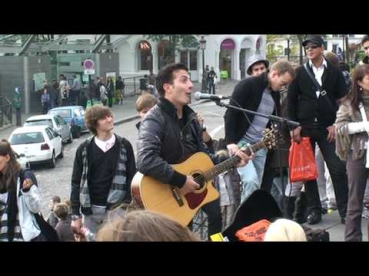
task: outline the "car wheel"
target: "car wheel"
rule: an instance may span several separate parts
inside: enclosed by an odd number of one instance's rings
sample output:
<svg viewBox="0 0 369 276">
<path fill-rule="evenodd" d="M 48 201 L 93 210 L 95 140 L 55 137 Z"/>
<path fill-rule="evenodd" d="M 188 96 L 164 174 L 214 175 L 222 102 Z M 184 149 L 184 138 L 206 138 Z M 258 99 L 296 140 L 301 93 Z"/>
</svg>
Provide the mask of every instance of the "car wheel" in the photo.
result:
<svg viewBox="0 0 369 276">
<path fill-rule="evenodd" d="M 63 151 L 64 151 L 64 147 L 62 143 L 61 147 L 61 151 L 59 155 L 59 157 L 61 160 L 64 156 Z"/>
<path fill-rule="evenodd" d="M 73 136 L 72 132 L 70 132 L 69 139 L 67 141 L 68 143 L 72 143 L 73 141 Z"/>
<path fill-rule="evenodd" d="M 74 133 L 74 138 L 79 138 L 81 136 L 81 132 L 79 128 L 77 128 L 79 129 L 75 131 L 77 132 Z"/>
<path fill-rule="evenodd" d="M 49 162 L 50 169 L 51 168 L 55 168 L 56 163 L 55 154 L 53 151 L 52 156 Z"/>
</svg>

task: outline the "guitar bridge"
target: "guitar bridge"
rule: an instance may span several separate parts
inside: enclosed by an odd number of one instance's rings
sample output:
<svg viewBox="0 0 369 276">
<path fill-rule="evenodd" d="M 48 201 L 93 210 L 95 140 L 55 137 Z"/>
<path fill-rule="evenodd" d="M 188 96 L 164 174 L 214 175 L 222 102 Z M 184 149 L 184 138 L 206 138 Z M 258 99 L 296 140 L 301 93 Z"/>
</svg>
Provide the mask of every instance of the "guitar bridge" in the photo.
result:
<svg viewBox="0 0 369 276">
<path fill-rule="evenodd" d="M 172 194 L 175 199 L 177 202 L 179 206 L 183 206 L 184 204 L 183 200 L 182 199 L 179 194 L 177 189 L 173 188 L 172 190 Z"/>
</svg>

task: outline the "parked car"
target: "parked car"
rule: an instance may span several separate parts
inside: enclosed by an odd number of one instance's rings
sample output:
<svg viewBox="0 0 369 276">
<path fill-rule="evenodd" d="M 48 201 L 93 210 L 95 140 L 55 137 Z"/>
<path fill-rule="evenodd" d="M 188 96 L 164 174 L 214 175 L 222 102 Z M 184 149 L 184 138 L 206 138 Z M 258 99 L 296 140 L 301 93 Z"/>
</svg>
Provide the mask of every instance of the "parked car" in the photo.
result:
<svg viewBox="0 0 369 276">
<path fill-rule="evenodd" d="M 26 126 L 45 125 L 50 127 L 56 132 L 61 135 L 62 141 L 65 142 L 72 143 L 73 139 L 73 137 L 70 124 L 65 122 L 65 120 L 59 115 L 49 115 L 45 114 L 47 115 L 38 115 L 29 117 L 26 121 L 25 120 L 24 126 Z"/>
<path fill-rule="evenodd" d="M 82 106 L 63 106 L 61 107 L 57 107 L 49 110 L 47 114 L 60 115 L 66 122 L 70 124 L 73 136 L 73 138 L 79 138 L 81 134 L 82 131 L 86 131 L 87 127 L 85 123 L 85 118 L 84 116 L 85 112 Z"/>
<path fill-rule="evenodd" d="M 23 153 L 28 160 L 31 164 L 42 163 L 47 162 L 51 168 L 54 168 L 56 163 L 56 157 L 63 158 L 63 146 L 61 136 L 49 127 L 47 126 L 29 126 L 25 127 L 20 127 L 15 129 L 11 134 L 9 138 L 9 141 L 12 147 L 15 152 Z"/>
</svg>

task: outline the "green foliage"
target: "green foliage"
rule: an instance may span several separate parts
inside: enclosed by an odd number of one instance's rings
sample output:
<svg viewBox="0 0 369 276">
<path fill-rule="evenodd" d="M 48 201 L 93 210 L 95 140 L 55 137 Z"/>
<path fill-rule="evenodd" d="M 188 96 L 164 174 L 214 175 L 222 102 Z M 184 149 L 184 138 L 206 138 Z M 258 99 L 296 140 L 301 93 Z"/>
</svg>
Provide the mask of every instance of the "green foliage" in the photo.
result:
<svg viewBox="0 0 369 276">
<path fill-rule="evenodd" d="M 364 51 L 360 50 L 362 51 L 358 51 L 356 54 L 355 60 L 358 62 L 362 60 L 363 60 L 363 59 L 366 55 Z"/>
<path fill-rule="evenodd" d="M 144 35 L 149 39 L 158 42 L 163 40 L 167 40 L 171 43 L 168 46 L 173 53 L 174 55 L 175 50 L 179 50 L 181 47 L 188 48 L 195 48 L 199 46 L 199 43 L 195 36 L 191 35 L 170 35 L 166 34 L 162 35 L 156 35 L 158 34 L 154 35 Z"/>
</svg>

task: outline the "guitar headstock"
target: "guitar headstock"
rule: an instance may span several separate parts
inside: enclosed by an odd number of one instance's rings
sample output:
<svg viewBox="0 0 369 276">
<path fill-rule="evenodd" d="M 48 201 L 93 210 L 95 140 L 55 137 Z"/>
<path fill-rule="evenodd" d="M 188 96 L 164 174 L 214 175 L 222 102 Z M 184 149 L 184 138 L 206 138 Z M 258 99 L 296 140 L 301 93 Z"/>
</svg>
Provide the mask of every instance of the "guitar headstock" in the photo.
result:
<svg viewBox="0 0 369 276">
<path fill-rule="evenodd" d="M 267 128 L 263 131 L 263 136 L 262 140 L 267 148 L 270 149 L 272 149 L 276 147 L 278 143 L 283 143 L 283 138 L 278 129 L 272 124 L 271 129 Z"/>
</svg>

